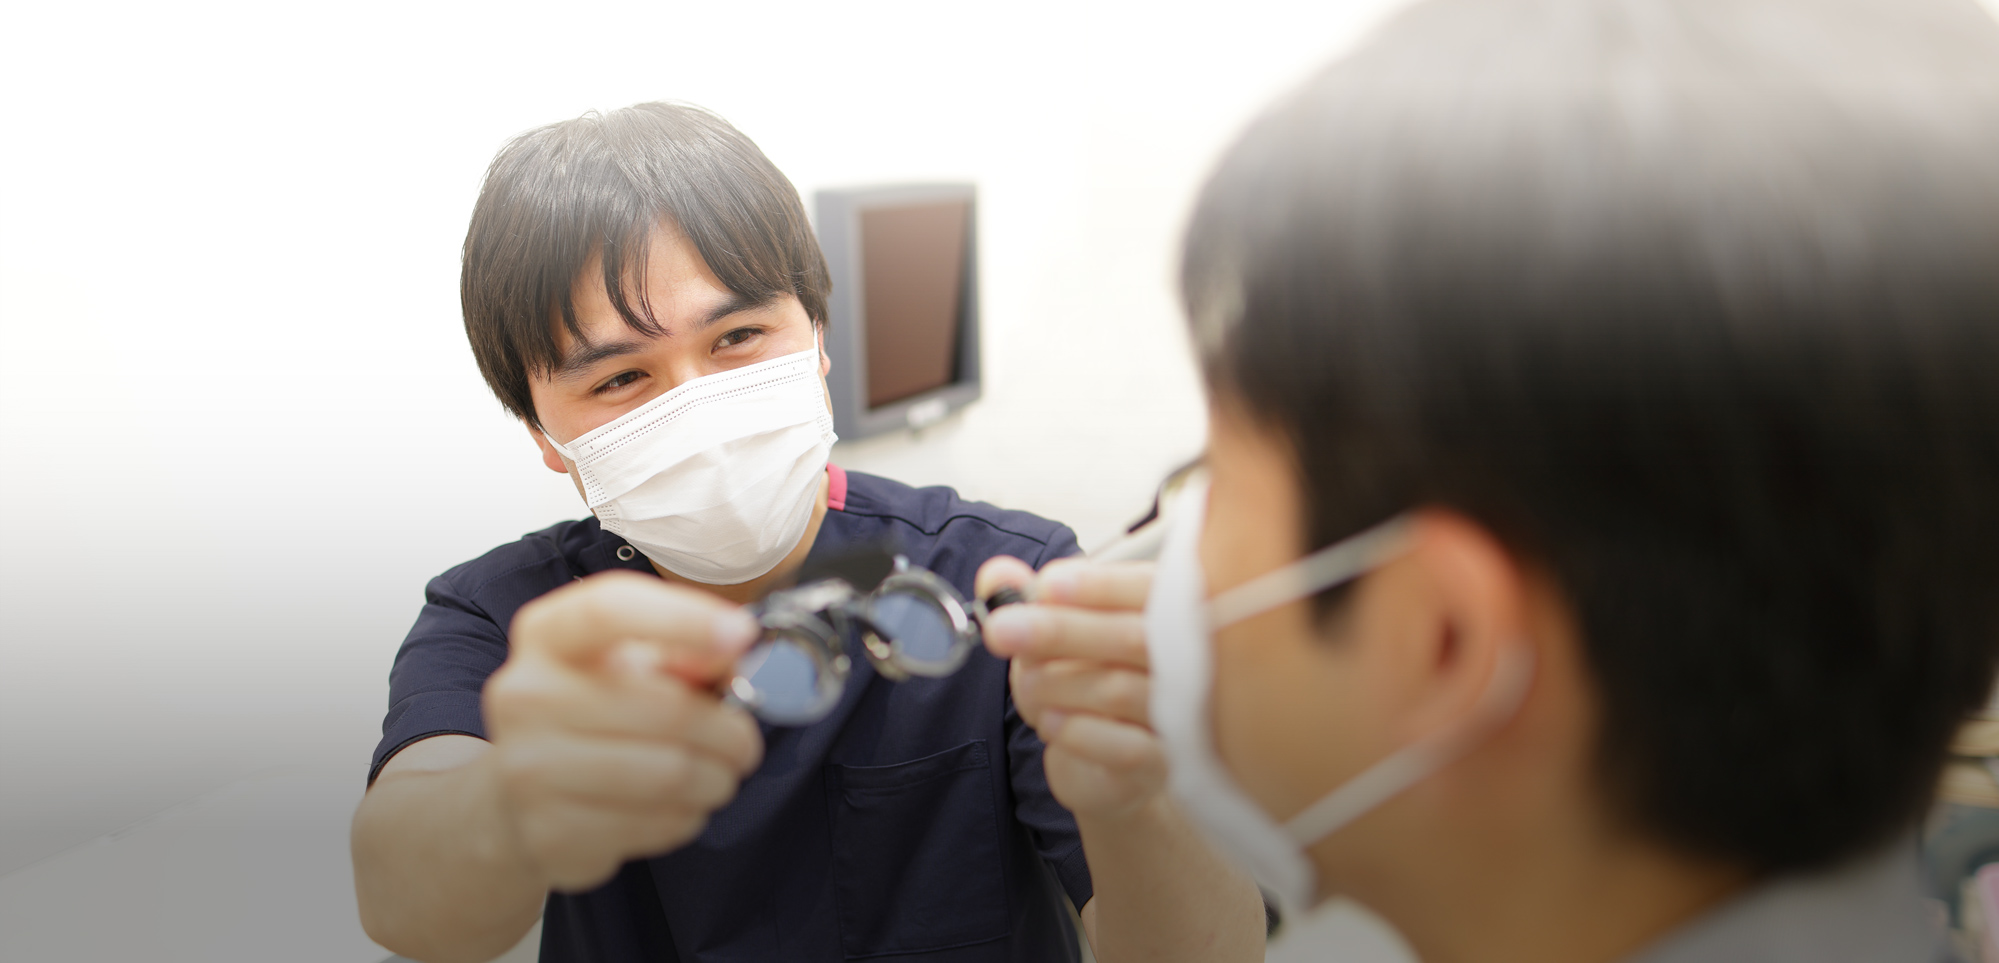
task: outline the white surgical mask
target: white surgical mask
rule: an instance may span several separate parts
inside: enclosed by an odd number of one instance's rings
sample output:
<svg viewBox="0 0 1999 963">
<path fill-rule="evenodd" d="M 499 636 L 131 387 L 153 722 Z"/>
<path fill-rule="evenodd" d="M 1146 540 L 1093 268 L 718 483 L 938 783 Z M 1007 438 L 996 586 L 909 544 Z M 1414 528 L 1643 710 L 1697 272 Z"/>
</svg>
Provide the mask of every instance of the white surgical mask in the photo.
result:
<svg viewBox="0 0 1999 963">
<path fill-rule="evenodd" d="M 609 423 L 554 448 L 572 462 L 589 507 L 605 529 L 620 536 L 660 566 L 680 577 L 708 584 L 738 584 L 768 573 L 796 547 L 809 523 L 835 435 L 819 376 L 819 352 L 817 348 L 688 381 Z"/>
<path fill-rule="evenodd" d="M 1305 849 L 1446 765 L 1518 708 L 1532 673 L 1531 659 L 1522 646 L 1507 649 L 1468 726 L 1407 745 L 1331 791 L 1281 825 L 1238 786 L 1214 748 L 1210 715 L 1213 666 L 1213 631 L 1359 577 L 1404 550 L 1408 520 L 1397 518 L 1207 600 L 1198 551 L 1207 499 L 1207 481 L 1190 481 L 1174 511 L 1144 615 L 1152 678 L 1149 710 L 1169 763 L 1169 792 L 1192 821 L 1278 901 L 1280 911 L 1299 914 L 1317 903 L 1317 875 Z"/>
</svg>

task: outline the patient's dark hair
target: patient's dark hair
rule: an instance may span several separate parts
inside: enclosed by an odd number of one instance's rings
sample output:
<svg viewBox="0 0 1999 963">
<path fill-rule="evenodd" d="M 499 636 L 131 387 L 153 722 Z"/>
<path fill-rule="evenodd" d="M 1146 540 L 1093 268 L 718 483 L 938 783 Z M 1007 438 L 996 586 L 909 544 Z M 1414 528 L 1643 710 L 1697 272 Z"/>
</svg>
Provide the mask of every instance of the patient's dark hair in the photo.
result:
<svg viewBox="0 0 1999 963">
<path fill-rule="evenodd" d="M 593 254 L 602 254 L 602 277 L 612 304 L 630 327 L 648 335 L 660 332 L 643 294 L 648 237 L 665 221 L 687 237 L 724 286 L 755 304 L 795 294 L 814 323 L 823 325 L 830 277 L 796 189 L 755 144 L 725 120 L 696 106 L 668 103 L 647 103 L 548 125 L 518 136 L 503 148 L 488 170 L 465 241 L 460 293 L 466 330 L 481 373 L 507 410 L 538 427 L 529 390 L 530 374 L 549 371 L 559 362 L 553 328 L 557 319 L 580 338 L 571 290 Z"/>
<path fill-rule="evenodd" d="M 1762 872 L 1818 868 L 1910 830 L 1931 798 L 1951 733 L 1989 691 L 1999 635 L 1999 29 L 1969 0 L 1434 0 L 1406 13 L 1254 123 L 1226 155 L 1200 199 L 1186 241 L 1183 290 L 1210 388 L 1294 440 L 1314 545 L 1325 545 L 1414 506 L 1443 506 L 1471 516 L 1556 580 L 1577 614 L 1602 713 L 1595 770 L 1614 814 L 1663 843 Z"/>
</svg>

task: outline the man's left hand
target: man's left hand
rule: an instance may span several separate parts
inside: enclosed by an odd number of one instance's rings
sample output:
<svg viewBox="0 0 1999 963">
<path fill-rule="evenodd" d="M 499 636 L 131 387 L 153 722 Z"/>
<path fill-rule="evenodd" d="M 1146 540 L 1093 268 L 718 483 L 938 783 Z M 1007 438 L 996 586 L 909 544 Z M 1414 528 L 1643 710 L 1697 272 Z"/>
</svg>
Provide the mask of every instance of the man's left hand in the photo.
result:
<svg viewBox="0 0 1999 963">
<path fill-rule="evenodd" d="M 1141 613 L 1152 581 L 1153 564 L 1137 562 L 1099 563 L 1070 558 L 1051 563 L 1038 574 L 1018 558 L 1002 557 L 989 560 L 979 571 L 975 585 L 981 599 L 1004 586 L 1014 587 L 1032 601 L 999 608 L 986 622 L 985 643 L 996 656 L 1011 659 L 1010 678 L 1015 706 L 1046 744 L 1044 765 L 1054 797 L 1080 818 L 1118 818 L 1137 811 L 1164 789 L 1167 771 L 1163 751 L 1149 723 L 1149 668 Z"/>
</svg>

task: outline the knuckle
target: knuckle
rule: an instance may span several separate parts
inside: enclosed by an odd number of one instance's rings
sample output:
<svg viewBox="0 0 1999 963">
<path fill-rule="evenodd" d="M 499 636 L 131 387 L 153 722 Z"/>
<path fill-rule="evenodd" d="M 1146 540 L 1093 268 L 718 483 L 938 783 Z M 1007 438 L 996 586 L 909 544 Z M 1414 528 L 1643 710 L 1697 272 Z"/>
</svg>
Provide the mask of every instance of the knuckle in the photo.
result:
<svg viewBox="0 0 1999 963">
<path fill-rule="evenodd" d="M 1025 602 L 1002 611 L 1014 613 L 1006 617 L 1017 625 L 1014 631 L 1020 636 L 1020 652 L 1030 655 L 1048 643 L 1051 630 L 1051 609 L 1046 603 Z"/>
<path fill-rule="evenodd" d="M 764 744 L 760 730 L 748 714 L 739 709 L 726 708 L 728 724 L 736 732 L 728 748 L 730 760 L 736 764 L 738 775 L 746 775 L 758 767 L 763 760 Z"/>
<path fill-rule="evenodd" d="M 596 638 L 610 630 L 611 624 L 605 592 L 600 590 L 579 594 L 571 604 L 568 612 L 564 613 L 565 628 L 572 637 Z"/>
<path fill-rule="evenodd" d="M 981 564 L 975 576 L 975 586 L 982 592 L 994 588 L 999 584 L 1010 583 L 1018 580 L 1021 571 L 1026 565 L 1008 556 L 995 556 Z"/>
<path fill-rule="evenodd" d="M 544 715 L 555 700 L 552 683 L 544 674 L 516 663 L 503 668 L 491 678 L 486 688 L 485 697 L 487 703 L 496 714 L 509 719 Z"/>
<path fill-rule="evenodd" d="M 1136 591 L 1141 593 L 1149 589 L 1154 577 L 1156 563 L 1152 561 L 1133 560 L 1109 563 L 1103 567 L 1105 573 L 1127 591 Z"/>
<path fill-rule="evenodd" d="M 649 799 L 664 801 L 680 798 L 686 794 L 689 786 L 689 758 L 684 750 L 674 745 L 657 750 L 653 762 L 642 775 L 638 776 L 641 793 Z"/>
<path fill-rule="evenodd" d="M 1150 664 L 1146 641 L 1145 627 L 1142 618 L 1134 615 L 1117 617 L 1112 634 L 1123 660 L 1140 665 Z"/>
<path fill-rule="evenodd" d="M 633 573 L 621 571 L 610 571 L 592 575 L 572 584 L 568 594 L 558 598 L 554 593 L 544 597 L 563 604 L 562 617 L 575 623 L 578 629 L 593 633 L 602 632 L 610 627 L 613 613 L 639 603 L 638 593 L 644 591 L 643 578 Z"/>
<path fill-rule="evenodd" d="M 1030 661 L 1060 658 L 1074 647 L 1078 639 L 1088 634 L 1079 631 L 1075 612 L 1038 604 L 1029 611 L 1025 623 L 1028 629 L 1026 641 L 1020 653 Z"/>
<path fill-rule="evenodd" d="M 1105 679 L 1105 702 L 1121 717 L 1131 719 L 1142 719 L 1146 716 L 1149 698 L 1149 680 L 1144 676 L 1130 672 L 1114 672 Z"/>
<path fill-rule="evenodd" d="M 1156 743 L 1149 739 L 1119 739 L 1112 747 L 1111 758 L 1119 768 L 1130 771 L 1149 769 L 1160 757 L 1160 750 Z"/>
<path fill-rule="evenodd" d="M 686 732 L 691 726 L 696 713 L 691 689 L 678 679 L 667 677 L 656 680 L 649 688 L 645 701 L 645 706 L 652 719 L 652 724 L 657 734 L 670 737 Z"/>
<path fill-rule="evenodd" d="M 547 628 L 551 607 L 560 603 L 557 597 L 562 590 L 530 600 L 517 611 L 510 624 L 509 635 L 510 639 L 523 640 L 540 638 Z"/>
<path fill-rule="evenodd" d="M 1085 558 L 1071 555 L 1056 559 L 1047 563 L 1040 571 L 1044 575 L 1073 570 L 1086 571 L 1091 567 Z"/>
<path fill-rule="evenodd" d="M 1079 560 L 1072 575 L 1077 599 L 1081 603 L 1094 606 L 1102 603 L 1104 599 L 1110 592 L 1114 583 L 1112 579 L 1108 577 L 1102 564 Z"/>
<path fill-rule="evenodd" d="M 707 811 L 719 807 L 733 797 L 737 786 L 737 780 L 720 763 L 703 761 L 692 767 L 689 778 L 689 799 L 701 809 Z"/>
<path fill-rule="evenodd" d="M 1023 697 L 1016 695 L 1013 700 L 1015 708 L 1020 718 L 1032 728 L 1039 730 L 1042 715 L 1046 708 L 1038 697 Z"/>
</svg>

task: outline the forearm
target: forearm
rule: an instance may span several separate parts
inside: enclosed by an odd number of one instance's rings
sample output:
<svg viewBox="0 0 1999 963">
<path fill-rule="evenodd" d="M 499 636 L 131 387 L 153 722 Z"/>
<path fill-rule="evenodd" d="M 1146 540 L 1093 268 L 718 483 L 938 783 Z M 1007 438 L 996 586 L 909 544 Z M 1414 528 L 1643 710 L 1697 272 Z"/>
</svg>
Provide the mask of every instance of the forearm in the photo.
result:
<svg viewBox="0 0 1999 963">
<path fill-rule="evenodd" d="M 1129 815 L 1115 819 L 1078 818 L 1094 889 L 1089 926 L 1093 951 L 1102 963 L 1131 963 L 1135 961 L 1260 961 L 1264 958 L 1265 914 L 1260 894 L 1249 877 L 1219 857 L 1162 795 Z"/>
<path fill-rule="evenodd" d="M 391 772 L 378 779 L 355 814 L 352 849 L 361 920 L 370 938 L 401 955 L 434 963 L 489 961 L 514 945 L 534 925 L 548 889 L 520 852 L 501 812 L 492 755 L 488 754 L 457 768 L 439 771 Z"/>
</svg>

